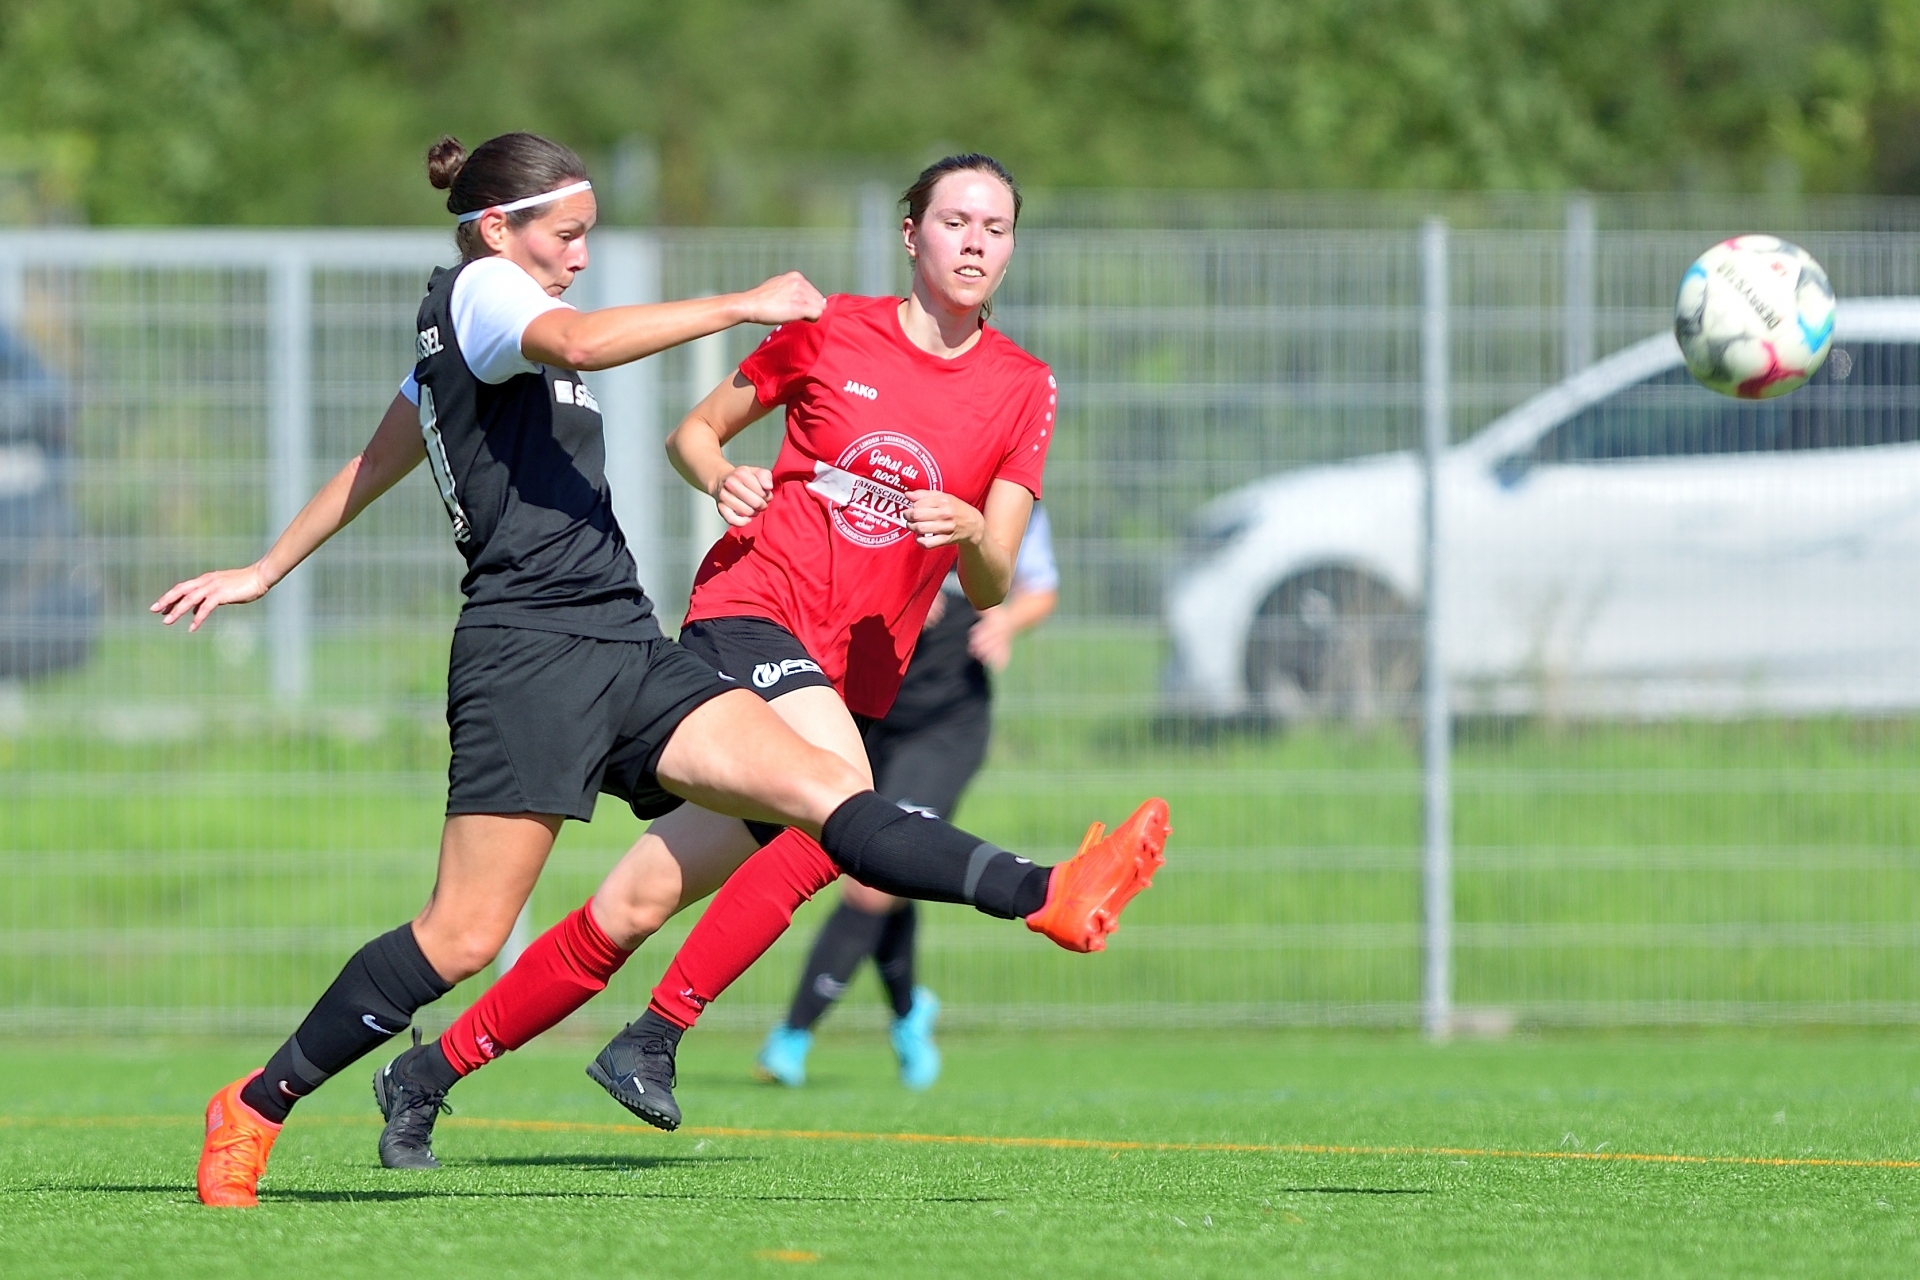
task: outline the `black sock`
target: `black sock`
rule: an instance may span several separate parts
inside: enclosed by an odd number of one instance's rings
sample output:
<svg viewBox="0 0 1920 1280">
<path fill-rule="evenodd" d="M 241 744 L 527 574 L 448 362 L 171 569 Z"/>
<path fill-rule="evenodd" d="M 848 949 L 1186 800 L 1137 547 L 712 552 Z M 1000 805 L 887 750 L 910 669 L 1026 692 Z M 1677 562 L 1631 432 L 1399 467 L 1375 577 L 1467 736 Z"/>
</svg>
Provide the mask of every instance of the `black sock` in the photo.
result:
<svg viewBox="0 0 1920 1280">
<path fill-rule="evenodd" d="M 296 1101 L 317 1089 L 326 1079 L 409 1026 L 414 1012 L 452 989 L 424 958 L 409 923 L 369 942 L 350 959 L 295 1032 L 270 1058 L 264 1072 L 242 1089 L 242 1100 L 270 1121 L 283 1122 Z"/>
<path fill-rule="evenodd" d="M 616 1038 L 639 1040 L 657 1039 L 664 1040 L 669 1053 L 675 1051 L 686 1029 L 668 1019 L 653 1008 L 650 1004 L 640 1017 L 626 1027 Z"/>
<path fill-rule="evenodd" d="M 823 824 L 820 844 L 839 867 L 863 883 L 887 893 L 922 900 L 969 903 L 985 914 L 1013 920 L 1031 914 L 1044 906 L 1049 870 L 1012 854 L 929 815 L 904 811 L 870 790 L 844 801 Z"/>
<path fill-rule="evenodd" d="M 785 1024 L 796 1030 L 809 1030 L 835 1001 L 841 998 L 861 962 L 874 952 L 889 918 L 885 915 L 862 911 L 843 901 L 817 936 Z"/>
<path fill-rule="evenodd" d="M 419 1046 L 419 1050 L 405 1066 L 405 1071 L 409 1078 L 431 1089 L 442 1092 L 449 1091 L 463 1076 L 453 1067 L 437 1039 L 423 1046 Z"/>
<path fill-rule="evenodd" d="M 887 990 L 895 1016 L 903 1018 L 911 1011 L 913 1000 L 917 912 L 910 900 L 887 917 L 885 927 L 874 950 L 874 959 Z"/>
</svg>

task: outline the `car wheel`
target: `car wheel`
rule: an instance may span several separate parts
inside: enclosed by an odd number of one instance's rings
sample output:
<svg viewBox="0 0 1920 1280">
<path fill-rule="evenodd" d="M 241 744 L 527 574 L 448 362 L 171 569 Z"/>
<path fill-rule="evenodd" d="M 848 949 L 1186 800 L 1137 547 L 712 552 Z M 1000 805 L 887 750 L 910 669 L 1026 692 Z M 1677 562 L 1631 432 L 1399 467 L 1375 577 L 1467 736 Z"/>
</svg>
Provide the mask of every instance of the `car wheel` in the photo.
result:
<svg viewBox="0 0 1920 1280">
<path fill-rule="evenodd" d="M 1302 573 L 1279 584 L 1264 601 L 1250 630 L 1246 652 L 1246 683 L 1254 708 L 1281 719 L 1337 717 L 1365 723 L 1383 716 L 1411 715 L 1420 678 L 1422 641 L 1420 613 L 1391 587 L 1368 574 L 1344 567 L 1324 567 Z"/>
</svg>

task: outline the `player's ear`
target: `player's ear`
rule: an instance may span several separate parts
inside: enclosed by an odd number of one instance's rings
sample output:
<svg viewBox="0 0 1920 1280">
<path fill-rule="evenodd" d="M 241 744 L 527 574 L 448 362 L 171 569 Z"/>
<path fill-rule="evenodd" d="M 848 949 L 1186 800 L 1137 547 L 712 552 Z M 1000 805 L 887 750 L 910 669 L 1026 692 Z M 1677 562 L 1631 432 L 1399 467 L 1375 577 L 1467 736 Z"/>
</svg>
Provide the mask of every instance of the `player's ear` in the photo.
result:
<svg viewBox="0 0 1920 1280">
<path fill-rule="evenodd" d="M 509 236 L 509 228 L 507 215 L 496 210 L 487 210 L 478 221 L 481 240 L 493 254 L 503 253 Z"/>
</svg>

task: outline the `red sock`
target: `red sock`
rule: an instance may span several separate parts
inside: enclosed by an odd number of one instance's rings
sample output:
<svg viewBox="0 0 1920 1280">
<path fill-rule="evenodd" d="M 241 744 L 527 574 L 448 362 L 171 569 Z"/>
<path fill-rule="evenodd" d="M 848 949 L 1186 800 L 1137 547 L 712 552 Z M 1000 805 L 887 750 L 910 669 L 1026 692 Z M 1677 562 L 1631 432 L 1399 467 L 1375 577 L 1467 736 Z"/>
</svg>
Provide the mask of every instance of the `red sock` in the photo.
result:
<svg viewBox="0 0 1920 1280">
<path fill-rule="evenodd" d="M 705 1007 L 742 974 L 788 929 L 794 909 L 839 877 L 839 869 L 814 840 L 791 827 L 751 857 L 721 887 L 654 989 L 650 1007 L 669 1021 L 684 1028 L 693 1025 Z"/>
<path fill-rule="evenodd" d="M 463 1076 L 506 1051 L 518 1048 L 565 1019 L 601 990 L 633 953 L 619 949 L 592 919 L 589 902 L 557 923 L 528 946 L 514 966 L 452 1023 L 439 1042 L 448 1062 Z"/>
</svg>

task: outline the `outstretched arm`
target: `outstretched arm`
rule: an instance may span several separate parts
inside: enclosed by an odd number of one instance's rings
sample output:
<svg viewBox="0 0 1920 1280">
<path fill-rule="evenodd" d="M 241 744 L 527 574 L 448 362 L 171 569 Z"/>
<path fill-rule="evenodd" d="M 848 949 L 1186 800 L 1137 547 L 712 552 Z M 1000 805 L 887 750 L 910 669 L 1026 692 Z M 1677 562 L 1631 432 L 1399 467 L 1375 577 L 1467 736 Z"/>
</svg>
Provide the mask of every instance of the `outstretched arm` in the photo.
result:
<svg viewBox="0 0 1920 1280">
<path fill-rule="evenodd" d="M 543 313 L 528 324 L 521 338 L 521 352 L 530 360 L 567 369 L 593 371 L 622 365 L 742 323 L 773 325 L 819 318 L 826 300 L 799 272 L 788 272 L 747 292 L 665 303 L 613 307 L 584 312 L 561 308 Z"/>
<path fill-rule="evenodd" d="M 415 405 L 397 394 L 365 449 L 329 480 L 301 511 L 262 558 L 243 568 L 213 571 L 173 586 L 149 608 L 169 625 L 191 612 L 193 632 L 220 606 L 255 601 L 426 457 Z"/>
</svg>

